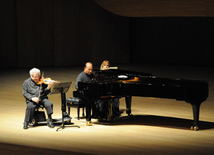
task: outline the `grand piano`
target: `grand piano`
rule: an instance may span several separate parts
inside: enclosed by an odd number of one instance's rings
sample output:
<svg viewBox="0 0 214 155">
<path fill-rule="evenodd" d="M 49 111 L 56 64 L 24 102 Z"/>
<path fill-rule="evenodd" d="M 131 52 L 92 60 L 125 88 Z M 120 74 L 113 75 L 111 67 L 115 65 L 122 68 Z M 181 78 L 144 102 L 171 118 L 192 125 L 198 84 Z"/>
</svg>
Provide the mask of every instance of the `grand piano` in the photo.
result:
<svg viewBox="0 0 214 155">
<path fill-rule="evenodd" d="M 92 81 L 88 82 L 78 82 L 78 91 L 80 95 L 76 95 L 81 98 L 87 99 L 86 110 L 86 115 L 87 123 L 91 123 L 91 104 L 95 101 L 104 98 L 121 97 L 125 97 L 126 105 L 126 113 L 131 116 L 131 104 L 132 96 L 153 97 L 172 99 L 175 99 L 179 101 L 184 101 L 192 105 L 193 113 L 193 124 L 191 127 L 192 130 L 198 130 L 199 116 L 200 107 L 201 103 L 207 99 L 208 95 L 208 82 L 204 81 L 191 80 L 170 78 L 165 78 L 157 77 L 153 75 L 148 73 L 134 72 L 130 71 L 109 69 L 110 70 L 99 70 L 95 72 L 95 77 Z"/>
</svg>

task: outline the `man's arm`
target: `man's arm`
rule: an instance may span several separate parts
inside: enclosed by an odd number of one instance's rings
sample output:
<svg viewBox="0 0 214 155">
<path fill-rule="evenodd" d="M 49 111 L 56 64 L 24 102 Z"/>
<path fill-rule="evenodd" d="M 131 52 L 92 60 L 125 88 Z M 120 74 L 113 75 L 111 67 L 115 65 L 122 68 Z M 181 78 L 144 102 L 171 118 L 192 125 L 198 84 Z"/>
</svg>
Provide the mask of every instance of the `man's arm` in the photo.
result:
<svg viewBox="0 0 214 155">
<path fill-rule="evenodd" d="M 23 83 L 22 92 L 23 96 L 28 100 L 32 100 L 32 99 L 34 96 L 32 94 L 28 93 L 27 89 L 28 91 L 28 86 L 27 82 L 25 82 Z"/>
<path fill-rule="evenodd" d="M 78 89 L 78 82 L 81 82 L 81 72 L 77 77 L 76 79 L 75 88 Z"/>
</svg>

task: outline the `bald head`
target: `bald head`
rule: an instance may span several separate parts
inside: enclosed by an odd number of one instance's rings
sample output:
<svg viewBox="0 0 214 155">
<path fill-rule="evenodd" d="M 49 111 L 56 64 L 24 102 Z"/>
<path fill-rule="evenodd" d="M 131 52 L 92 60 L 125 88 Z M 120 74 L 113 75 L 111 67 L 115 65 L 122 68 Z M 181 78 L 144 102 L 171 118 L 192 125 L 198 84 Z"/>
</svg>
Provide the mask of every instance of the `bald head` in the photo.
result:
<svg viewBox="0 0 214 155">
<path fill-rule="evenodd" d="M 85 65 L 84 72 L 89 75 L 91 74 L 93 70 L 93 66 L 91 62 L 87 62 Z"/>
</svg>

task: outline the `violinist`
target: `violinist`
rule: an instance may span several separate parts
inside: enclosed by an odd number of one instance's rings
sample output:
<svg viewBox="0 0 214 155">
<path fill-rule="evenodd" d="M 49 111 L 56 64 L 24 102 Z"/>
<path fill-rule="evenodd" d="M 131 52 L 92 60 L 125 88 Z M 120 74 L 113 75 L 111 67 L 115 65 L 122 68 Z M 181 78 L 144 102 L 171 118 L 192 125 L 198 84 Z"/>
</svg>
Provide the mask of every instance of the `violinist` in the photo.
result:
<svg viewBox="0 0 214 155">
<path fill-rule="evenodd" d="M 25 97 L 27 105 L 25 116 L 24 124 L 23 128 L 26 129 L 28 129 L 29 122 L 31 122 L 33 117 L 34 112 L 37 105 L 40 104 L 44 105 L 45 108 L 48 116 L 47 122 L 47 126 L 51 128 L 55 127 L 52 121 L 53 107 L 53 106 L 52 102 L 49 101 L 47 96 L 50 92 L 50 89 L 54 82 L 50 80 L 48 84 L 43 83 L 41 80 L 40 70 L 36 68 L 34 68 L 29 71 L 30 77 L 31 78 L 26 79 L 23 84 L 22 89 L 23 96 Z"/>
</svg>

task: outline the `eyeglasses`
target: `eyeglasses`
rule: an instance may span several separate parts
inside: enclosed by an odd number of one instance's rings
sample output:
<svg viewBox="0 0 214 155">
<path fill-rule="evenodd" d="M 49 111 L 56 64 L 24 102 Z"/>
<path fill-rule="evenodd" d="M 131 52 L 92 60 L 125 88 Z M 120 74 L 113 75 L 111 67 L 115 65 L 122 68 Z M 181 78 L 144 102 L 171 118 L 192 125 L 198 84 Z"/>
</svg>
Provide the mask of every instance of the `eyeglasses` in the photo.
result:
<svg viewBox="0 0 214 155">
<path fill-rule="evenodd" d="M 41 76 L 36 76 L 30 75 L 34 78 L 39 78 Z"/>
</svg>

